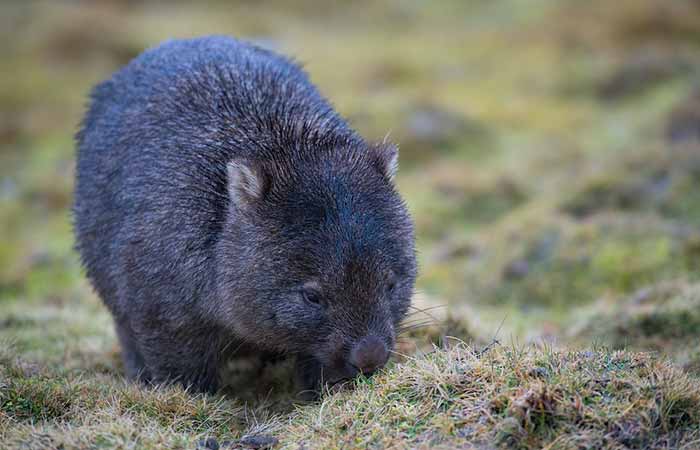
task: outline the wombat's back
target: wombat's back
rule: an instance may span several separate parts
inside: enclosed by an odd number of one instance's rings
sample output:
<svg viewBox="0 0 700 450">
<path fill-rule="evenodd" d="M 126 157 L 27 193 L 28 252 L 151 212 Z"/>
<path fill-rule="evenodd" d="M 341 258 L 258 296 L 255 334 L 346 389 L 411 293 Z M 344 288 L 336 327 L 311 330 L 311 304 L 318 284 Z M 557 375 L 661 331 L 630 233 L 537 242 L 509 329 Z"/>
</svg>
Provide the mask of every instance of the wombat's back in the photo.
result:
<svg viewBox="0 0 700 450">
<path fill-rule="evenodd" d="M 266 159 L 295 146 L 288 142 L 300 128 L 351 136 L 352 132 L 317 91 L 300 68 L 283 57 L 231 38 L 210 37 L 191 40 L 171 41 L 147 51 L 93 90 L 89 109 L 77 138 L 78 149 L 74 212 L 77 245 L 89 278 L 102 298 L 118 317 L 134 292 L 140 292 L 139 298 L 158 298 L 164 291 L 179 293 L 173 302 L 190 302 L 210 294 L 214 273 L 212 253 L 226 210 L 226 163 L 234 156 Z"/>
</svg>

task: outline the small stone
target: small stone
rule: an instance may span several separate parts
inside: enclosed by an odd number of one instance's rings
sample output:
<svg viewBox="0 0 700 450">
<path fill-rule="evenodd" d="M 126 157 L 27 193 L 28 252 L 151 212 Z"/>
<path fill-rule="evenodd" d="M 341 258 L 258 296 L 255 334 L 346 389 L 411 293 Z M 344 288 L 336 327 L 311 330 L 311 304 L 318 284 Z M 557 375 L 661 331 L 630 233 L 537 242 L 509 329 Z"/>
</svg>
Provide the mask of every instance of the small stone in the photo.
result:
<svg viewBox="0 0 700 450">
<path fill-rule="evenodd" d="M 211 437 L 209 438 L 203 439 L 198 442 L 197 447 L 199 449 L 215 450 L 219 450 L 220 447 L 218 442 L 215 438 Z"/>
<path fill-rule="evenodd" d="M 237 444 L 240 448 L 253 449 L 268 449 L 273 447 L 279 443 L 278 439 L 271 435 L 259 434 L 255 435 L 245 436 L 239 440 Z"/>
<path fill-rule="evenodd" d="M 548 377 L 549 376 L 549 372 L 546 368 L 542 367 L 533 367 L 529 372 L 529 376 L 537 378 L 541 378 L 543 379 Z"/>
</svg>

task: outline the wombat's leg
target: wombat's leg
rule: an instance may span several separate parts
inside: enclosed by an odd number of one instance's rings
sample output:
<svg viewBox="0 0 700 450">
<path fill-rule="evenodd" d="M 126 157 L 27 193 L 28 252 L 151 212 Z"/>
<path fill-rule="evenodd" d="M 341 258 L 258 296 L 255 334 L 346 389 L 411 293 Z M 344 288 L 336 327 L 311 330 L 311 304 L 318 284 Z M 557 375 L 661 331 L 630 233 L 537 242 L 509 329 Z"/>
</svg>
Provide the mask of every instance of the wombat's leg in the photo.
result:
<svg viewBox="0 0 700 450">
<path fill-rule="evenodd" d="M 195 330 L 188 330 L 186 334 L 170 333 L 143 335 L 139 335 L 139 343 L 145 363 L 151 376 L 151 382 L 158 384 L 176 382 L 195 392 L 215 393 L 218 388 L 219 347 L 216 339 L 212 338 L 209 333 L 199 333 Z"/>
<path fill-rule="evenodd" d="M 128 325 L 121 323 L 115 323 L 116 331 L 122 347 L 122 356 L 125 367 L 126 374 L 129 379 L 147 382 L 150 380 L 150 375 L 146 368 L 142 355 L 139 351 L 131 329 Z"/>
</svg>

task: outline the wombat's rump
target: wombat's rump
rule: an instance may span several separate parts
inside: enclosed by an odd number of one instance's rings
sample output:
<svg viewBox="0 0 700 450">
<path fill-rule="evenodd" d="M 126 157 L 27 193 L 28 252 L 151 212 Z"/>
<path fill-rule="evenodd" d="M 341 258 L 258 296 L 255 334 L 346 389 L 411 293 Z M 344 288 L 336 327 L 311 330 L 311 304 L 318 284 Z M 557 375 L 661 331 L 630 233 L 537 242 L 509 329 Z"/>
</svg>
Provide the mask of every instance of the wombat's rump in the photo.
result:
<svg viewBox="0 0 700 450">
<path fill-rule="evenodd" d="M 297 65 L 278 55 L 232 38 L 209 37 L 168 42 L 147 51 L 93 90 L 91 103 L 77 138 L 78 154 L 74 211 L 77 246 L 92 285 L 112 312 L 129 377 L 158 382 L 177 381 L 198 390 L 215 390 L 220 363 L 242 349 L 297 355 L 299 373 L 306 387 L 318 387 L 320 382 L 336 382 L 383 366 L 394 343 L 396 327 L 406 313 L 414 285 L 416 270 L 412 222 L 392 182 L 398 153 L 392 145 L 367 143 L 335 112 Z"/>
</svg>

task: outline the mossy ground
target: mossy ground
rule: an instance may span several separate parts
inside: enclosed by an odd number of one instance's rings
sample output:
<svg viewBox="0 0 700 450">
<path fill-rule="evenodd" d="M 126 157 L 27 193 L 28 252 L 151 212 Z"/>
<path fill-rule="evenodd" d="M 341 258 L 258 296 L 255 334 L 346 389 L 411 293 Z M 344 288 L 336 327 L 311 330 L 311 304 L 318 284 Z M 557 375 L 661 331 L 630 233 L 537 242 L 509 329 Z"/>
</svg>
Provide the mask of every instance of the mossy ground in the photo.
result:
<svg viewBox="0 0 700 450">
<path fill-rule="evenodd" d="M 700 7 L 695 0 L 554 1 L 336 2 L 269 2 L 114 2 L 6 2 L 0 5 L 0 237 L 0 446 L 35 448 L 192 448 L 205 436 L 233 442 L 246 434 L 273 434 L 288 448 L 348 447 L 691 448 L 700 446 L 699 388 L 700 358 Z M 296 402 L 285 363 L 260 370 L 243 362 L 228 371 L 226 387 L 217 396 L 195 396 L 176 387 L 149 389 L 125 383 L 110 318 L 84 279 L 73 247 L 69 211 L 73 169 L 73 137 L 90 86 L 149 46 L 166 38 L 222 33 L 246 37 L 296 56 L 341 112 L 367 137 L 379 141 L 387 135 L 402 146 L 399 183 L 416 220 L 421 269 L 415 306 L 432 310 L 412 316 L 418 326 L 402 338 L 396 361 L 381 375 L 312 405 Z"/>
</svg>

